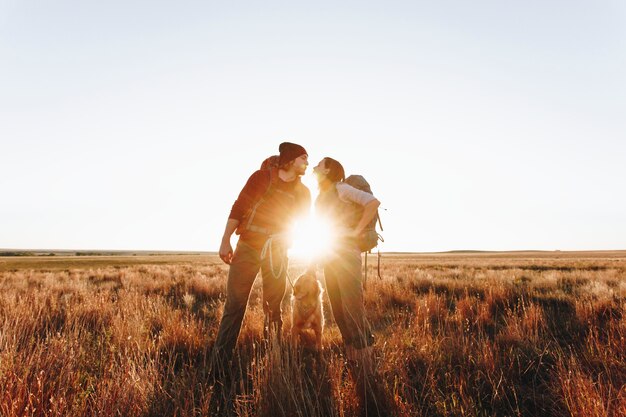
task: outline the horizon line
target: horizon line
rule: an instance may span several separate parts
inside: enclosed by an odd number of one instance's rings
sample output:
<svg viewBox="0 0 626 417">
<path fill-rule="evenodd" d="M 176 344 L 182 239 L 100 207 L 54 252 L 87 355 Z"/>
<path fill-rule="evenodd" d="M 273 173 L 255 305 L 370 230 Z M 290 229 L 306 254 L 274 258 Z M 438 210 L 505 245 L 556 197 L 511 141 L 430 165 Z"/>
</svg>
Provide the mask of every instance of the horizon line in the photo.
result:
<svg viewBox="0 0 626 417">
<path fill-rule="evenodd" d="M 70 249 L 30 248 L 26 249 L 20 248 L 0 248 L 0 256 L 27 256 L 31 253 L 35 256 L 41 256 L 47 254 L 83 253 L 88 254 L 94 254 L 94 256 L 101 256 L 107 254 L 180 254 L 213 255 L 217 255 L 219 251 L 193 250 L 186 250 L 134 249 Z M 511 253 L 530 252 L 545 253 L 549 252 L 562 253 L 587 252 L 626 252 L 626 248 L 620 249 L 582 249 L 571 250 L 549 249 L 522 249 L 500 250 L 472 249 L 458 249 L 439 251 L 406 251 L 400 250 L 380 251 L 380 253 L 391 254 L 443 254 L 466 253 Z M 372 254 L 376 254 L 379 251 L 373 251 Z M 14 253 L 15 255 L 9 254 Z"/>
</svg>

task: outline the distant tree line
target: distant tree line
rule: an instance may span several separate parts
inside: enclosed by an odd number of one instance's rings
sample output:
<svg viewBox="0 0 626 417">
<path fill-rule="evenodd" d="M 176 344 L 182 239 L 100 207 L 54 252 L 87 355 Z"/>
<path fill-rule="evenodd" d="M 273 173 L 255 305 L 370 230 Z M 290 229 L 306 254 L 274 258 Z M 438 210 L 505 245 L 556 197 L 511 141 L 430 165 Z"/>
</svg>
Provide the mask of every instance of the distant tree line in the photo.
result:
<svg viewBox="0 0 626 417">
<path fill-rule="evenodd" d="M 0 251 L 0 256 L 10 257 L 13 256 L 13 257 L 20 256 L 56 256 L 55 253 L 49 252 L 51 253 L 37 253 L 25 251 Z"/>
</svg>

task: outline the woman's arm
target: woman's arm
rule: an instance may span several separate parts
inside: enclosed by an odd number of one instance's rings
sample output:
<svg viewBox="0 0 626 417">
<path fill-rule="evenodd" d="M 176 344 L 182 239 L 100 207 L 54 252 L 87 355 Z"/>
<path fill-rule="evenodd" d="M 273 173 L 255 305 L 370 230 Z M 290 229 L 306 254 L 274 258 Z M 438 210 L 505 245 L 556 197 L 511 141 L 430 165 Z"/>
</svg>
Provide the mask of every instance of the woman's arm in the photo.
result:
<svg viewBox="0 0 626 417">
<path fill-rule="evenodd" d="M 378 208 L 380 205 L 380 200 L 374 199 L 366 204 L 364 207 L 362 216 L 354 230 L 354 235 L 359 236 L 363 232 L 365 228 L 376 216 Z"/>
<path fill-rule="evenodd" d="M 340 183 L 337 187 L 340 199 L 359 205 L 363 207 L 363 212 L 355 228 L 347 233 L 349 237 L 358 237 L 364 230 L 367 225 L 376 217 L 378 208 L 382 203 L 371 194 L 358 189 L 348 184 Z"/>
</svg>

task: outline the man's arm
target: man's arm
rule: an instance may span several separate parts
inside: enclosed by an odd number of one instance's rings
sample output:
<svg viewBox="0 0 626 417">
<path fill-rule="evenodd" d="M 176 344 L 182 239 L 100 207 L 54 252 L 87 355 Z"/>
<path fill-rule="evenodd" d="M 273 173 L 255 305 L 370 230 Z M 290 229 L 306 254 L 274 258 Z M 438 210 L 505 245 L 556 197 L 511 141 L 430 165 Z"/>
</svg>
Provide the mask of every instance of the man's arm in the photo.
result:
<svg viewBox="0 0 626 417">
<path fill-rule="evenodd" d="M 230 240 L 232 235 L 235 231 L 240 222 L 236 219 L 229 218 L 226 225 L 222 239 L 219 252 L 220 257 L 226 264 L 230 264 L 232 260 L 233 255 L 233 251 Z"/>
<path fill-rule="evenodd" d="M 255 171 L 249 178 L 232 207 L 223 235 L 219 251 L 219 256 L 225 263 L 230 264 L 233 256 L 233 250 L 230 241 L 231 237 L 243 219 L 248 210 L 256 199 L 266 190 L 269 184 L 269 174 L 265 171 Z"/>
</svg>

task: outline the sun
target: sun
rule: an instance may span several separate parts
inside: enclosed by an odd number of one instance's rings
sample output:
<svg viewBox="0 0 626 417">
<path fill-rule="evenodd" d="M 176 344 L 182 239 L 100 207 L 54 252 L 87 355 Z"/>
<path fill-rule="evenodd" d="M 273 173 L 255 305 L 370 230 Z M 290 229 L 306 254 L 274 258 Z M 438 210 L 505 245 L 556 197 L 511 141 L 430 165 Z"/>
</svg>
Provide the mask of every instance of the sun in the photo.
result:
<svg viewBox="0 0 626 417">
<path fill-rule="evenodd" d="M 291 239 L 292 245 L 289 251 L 290 257 L 302 260 L 309 261 L 323 257 L 330 249 L 334 241 L 333 234 L 333 230 L 329 222 L 321 216 L 311 215 L 310 217 L 296 222 L 291 229 Z"/>
</svg>

